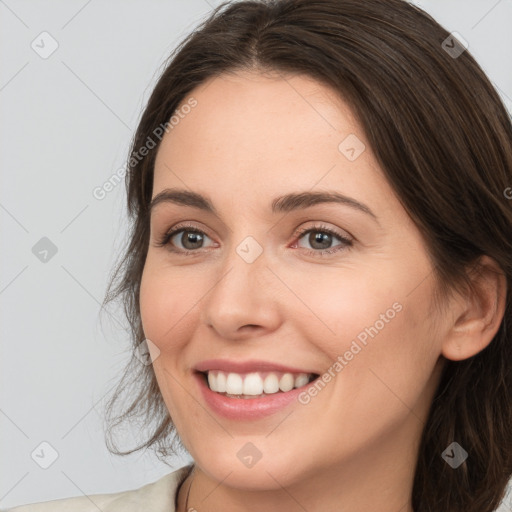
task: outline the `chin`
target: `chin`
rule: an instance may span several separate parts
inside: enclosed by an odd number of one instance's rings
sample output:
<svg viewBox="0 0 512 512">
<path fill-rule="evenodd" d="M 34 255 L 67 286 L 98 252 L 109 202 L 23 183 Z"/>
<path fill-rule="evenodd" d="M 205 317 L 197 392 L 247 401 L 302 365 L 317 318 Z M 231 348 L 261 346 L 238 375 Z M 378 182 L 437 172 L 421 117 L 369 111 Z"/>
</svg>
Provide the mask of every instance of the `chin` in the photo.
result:
<svg viewBox="0 0 512 512">
<path fill-rule="evenodd" d="M 213 479 L 231 487 L 248 491 L 277 490 L 292 484 L 294 479 L 298 476 L 297 457 L 288 457 L 282 453 L 266 453 L 261 449 L 261 459 L 252 461 L 248 458 L 244 459 L 251 450 L 250 446 L 245 447 L 246 452 L 242 451 L 240 456 L 242 460 L 238 459 L 237 452 L 241 449 L 237 447 L 232 453 L 225 452 L 221 453 L 210 452 L 206 457 L 195 459 L 198 466 Z M 237 442 L 237 446 L 244 447 L 247 442 Z"/>
</svg>

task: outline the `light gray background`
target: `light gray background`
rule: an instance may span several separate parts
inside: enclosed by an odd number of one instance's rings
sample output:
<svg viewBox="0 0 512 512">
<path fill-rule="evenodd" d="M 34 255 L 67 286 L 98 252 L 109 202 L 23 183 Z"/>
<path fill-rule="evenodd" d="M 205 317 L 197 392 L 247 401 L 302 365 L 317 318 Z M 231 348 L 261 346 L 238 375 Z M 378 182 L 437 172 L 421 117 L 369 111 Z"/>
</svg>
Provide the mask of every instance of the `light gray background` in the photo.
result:
<svg viewBox="0 0 512 512">
<path fill-rule="evenodd" d="M 148 1 L 52 0 L 44 2 L 20 0 L 0 0 L 0 120 L 2 146 L 0 187 L 1 261 L 0 288 L 1 333 L 0 458 L 0 508 L 78 495 L 120 491 L 153 481 L 172 470 L 150 454 L 137 454 L 123 458 L 110 455 L 104 444 L 102 412 L 109 390 L 115 384 L 128 357 L 129 341 L 116 322 L 104 315 L 100 324 L 99 308 L 118 249 L 126 237 L 124 183 L 98 201 L 91 193 L 123 166 L 133 132 L 163 62 L 175 45 L 219 2 L 200 0 Z M 512 0 L 425 0 L 416 2 L 449 30 L 461 34 L 512 112 Z M 45 60 L 30 47 L 45 30 L 58 42 L 58 49 Z M 44 470 L 30 456 L 45 441 L 58 452 L 58 459 Z M 44 236 L 57 246 L 57 253 L 44 264 L 32 253 L 32 247 Z M 177 459 L 174 468 L 182 467 L 189 459 Z M 112 310 L 114 318 L 122 322 L 122 314 Z"/>
</svg>

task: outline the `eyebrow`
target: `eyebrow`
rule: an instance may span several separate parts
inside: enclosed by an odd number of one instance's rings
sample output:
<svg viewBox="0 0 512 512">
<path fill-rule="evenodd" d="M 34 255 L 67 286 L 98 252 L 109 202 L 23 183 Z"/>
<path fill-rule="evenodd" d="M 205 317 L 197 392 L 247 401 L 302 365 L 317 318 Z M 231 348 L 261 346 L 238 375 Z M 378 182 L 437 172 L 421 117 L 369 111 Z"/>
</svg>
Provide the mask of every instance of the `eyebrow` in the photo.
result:
<svg viewBox="0 0 512 512">
<path fill-rule="evenodd" d="M 296 210 L 308 208 L 319 204 L 330 203 L 342 204 L 362 212 L 370 216 L 378 223 L 378 218 L 368 206 L 352 198 L 334 191 L 321 191 L 317 192 L 306 192 L 292 193 L 277 197 L 271 202 L 271 209 L 272 213 L 286 213 Z M 166 188 L 156 195 L 151 201 L 149 208 L 150 214 L 156 206 L 162 203 L 171 203 L 191 207 L 211 213 L 220 218 L 218 213 L 210 199 L 198 193 L 183 189 L 170 189 Z"/>
</svg>

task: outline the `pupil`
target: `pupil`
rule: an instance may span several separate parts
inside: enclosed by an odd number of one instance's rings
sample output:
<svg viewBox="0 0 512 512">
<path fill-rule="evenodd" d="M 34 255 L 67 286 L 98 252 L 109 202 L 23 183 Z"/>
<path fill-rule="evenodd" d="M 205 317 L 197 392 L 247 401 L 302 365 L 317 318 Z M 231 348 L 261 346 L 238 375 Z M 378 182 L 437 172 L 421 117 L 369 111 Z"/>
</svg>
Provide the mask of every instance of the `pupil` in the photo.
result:
<svg viewBox="0 0 512 512">
<path fill-rule="evenodd" d="M 331 235 L 327 233 L 322 233 L 318 232 L 314 233 L 312 232 L 310 236 L 310 243 L 313 248 L 317 242 L 320 243 L 324 242 L 323 246 L 317 248 L 323 249 L 328 248 L 330 244 L 331 240 Z"/>
<path fill-rule="evenodd" d="M 200 233 L 188 232 L 187 236 L 185 237 L 185 241 L 183 244 L 187 249 L 191 249 L 196 248 L 196 245 L 202 241 L 202 237 Z M 190 241 L 192 243 L 192 247 L 187 247 L 187 245 Z"/>
</svg>

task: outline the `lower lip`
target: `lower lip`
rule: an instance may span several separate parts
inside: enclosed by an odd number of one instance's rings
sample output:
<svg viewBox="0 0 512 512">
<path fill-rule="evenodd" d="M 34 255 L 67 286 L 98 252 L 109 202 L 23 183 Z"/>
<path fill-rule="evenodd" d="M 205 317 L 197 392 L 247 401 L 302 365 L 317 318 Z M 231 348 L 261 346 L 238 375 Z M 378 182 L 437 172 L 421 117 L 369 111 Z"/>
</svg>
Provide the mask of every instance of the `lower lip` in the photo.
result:
<svg viewBox="0 0 512 512">
<path fill-rule="evenodd" d="M 197 380 L 201 393 L 211 410 L 220 415 L 229 419 L 240 420 L 253 420 L 269 416 L 284 408 L 292 402 L 296 400 L 298 396 L 308 384 L 299 388 L 295 388 L 287 392 L 279 392 L 259 398 L 252 398 L 248 399 L 240 398 L 231 398 L 213 391 L 209 388 L 204 375 L 196 372 L 194 376 Z"/>
</svg>

